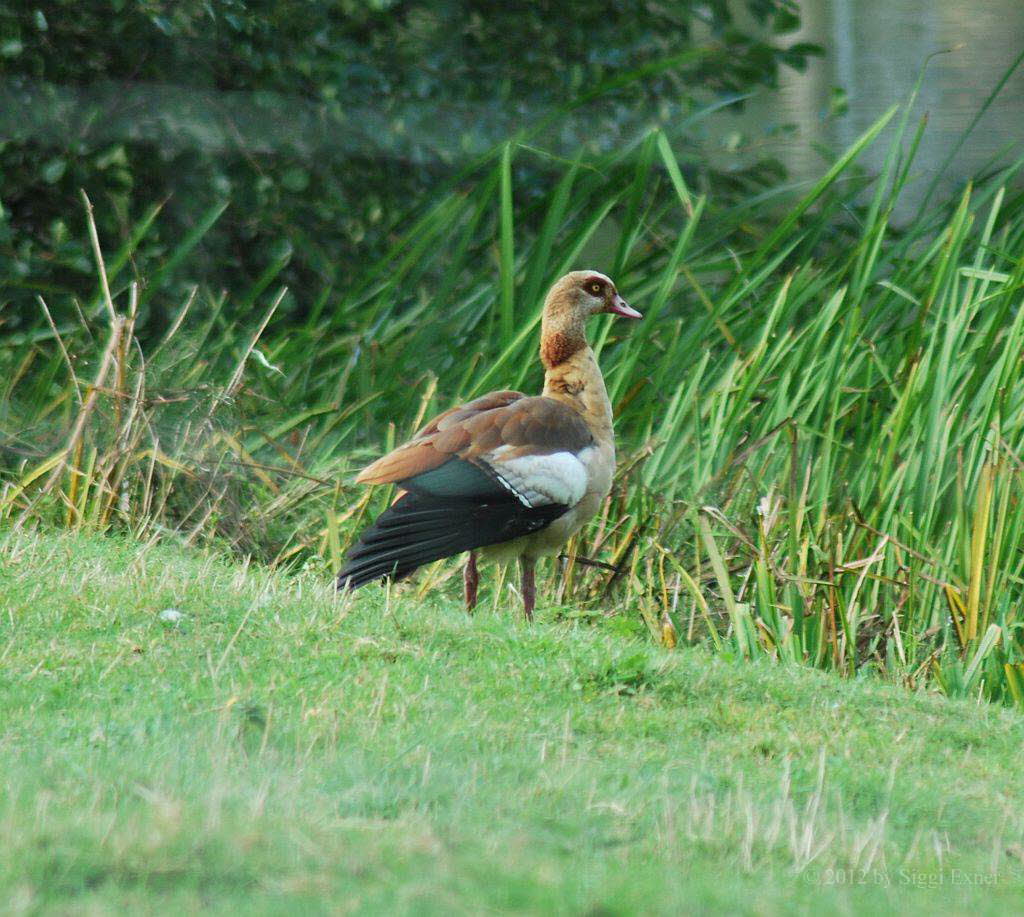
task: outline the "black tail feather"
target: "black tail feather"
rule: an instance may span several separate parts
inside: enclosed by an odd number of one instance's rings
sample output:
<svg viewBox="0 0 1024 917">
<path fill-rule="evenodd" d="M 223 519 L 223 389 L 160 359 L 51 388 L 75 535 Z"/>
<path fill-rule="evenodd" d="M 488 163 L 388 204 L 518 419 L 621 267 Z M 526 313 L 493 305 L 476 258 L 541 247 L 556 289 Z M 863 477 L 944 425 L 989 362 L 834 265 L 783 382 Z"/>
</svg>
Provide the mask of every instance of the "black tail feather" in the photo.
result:
<svg viewBox="0 0 1024 917">
<path fill-rule="evenodd" d="M 372 581 L 386 578 L 401 579 L 427 563 L 474 549 L 500 543 L 541 530 L 567 511 L 567 505 L 555 504 L 536 508 L 526 507 L 513 497 L 483 502 L 407 493 L 382 514 L 362 535 L 346 556 L 346 563 L 338 578 L 338 588 L 355 589 Z"/>
</svg>

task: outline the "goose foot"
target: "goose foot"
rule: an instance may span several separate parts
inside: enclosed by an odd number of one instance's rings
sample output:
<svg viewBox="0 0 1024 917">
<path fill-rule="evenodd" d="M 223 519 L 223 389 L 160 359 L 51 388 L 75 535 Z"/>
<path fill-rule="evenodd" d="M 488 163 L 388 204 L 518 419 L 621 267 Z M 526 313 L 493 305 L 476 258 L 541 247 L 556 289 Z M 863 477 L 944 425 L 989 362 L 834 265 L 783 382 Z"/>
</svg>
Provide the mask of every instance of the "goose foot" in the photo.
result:
<svg viewBox="0 0 1024 917">
<path fill-rule="evenodd" d="M 476 561 L 476 553 L 470 550 L 464 569 L 464 593 L 467 613 L 472 614 L 476 604 L 477 598 L 479 578 Z"/>
<path fill-rule="evenodd" d="M 534 561 L 524 558 L 520 558 L 521 576 L 521 590 L 526 620 L 532 623 L 535 604 L 535 584 Z"/>
</svg>

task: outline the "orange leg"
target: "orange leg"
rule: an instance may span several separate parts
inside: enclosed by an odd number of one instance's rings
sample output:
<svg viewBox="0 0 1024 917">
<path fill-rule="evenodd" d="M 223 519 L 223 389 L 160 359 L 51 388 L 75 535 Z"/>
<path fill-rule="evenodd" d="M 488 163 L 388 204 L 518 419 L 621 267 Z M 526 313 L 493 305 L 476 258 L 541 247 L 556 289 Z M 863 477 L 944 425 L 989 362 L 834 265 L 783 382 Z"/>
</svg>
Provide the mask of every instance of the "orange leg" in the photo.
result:
<svg viewBox="0 0 1024 917">
<path fill-rule="evenodd" d="M 535 603 L 535 587 L 534 560 L 523 557 L 520 559 L 521 575 L 521 590 L 525 615 L 528 622 L 532 622 Z"/>
<path fill-rule="evenodd" d="M 477 569 L 475 552 L 470 551 L 464 569 L 464 590 L 467 612 L 472 613 L 477 601 L 477 597 L 479 578 Z"/>
</svg>

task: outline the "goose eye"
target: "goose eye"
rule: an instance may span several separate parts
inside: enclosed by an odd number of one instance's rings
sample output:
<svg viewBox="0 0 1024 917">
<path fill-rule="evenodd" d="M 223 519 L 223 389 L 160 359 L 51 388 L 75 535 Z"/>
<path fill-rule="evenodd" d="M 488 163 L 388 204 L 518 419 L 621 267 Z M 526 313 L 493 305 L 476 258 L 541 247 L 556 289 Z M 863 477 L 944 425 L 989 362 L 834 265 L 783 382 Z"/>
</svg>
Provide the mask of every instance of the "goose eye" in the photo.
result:
<svg viewBox="0 0 1024 917">
<path fill-rule="evenodd" d="M 597 282 L 592 282 L 588 287 L 590 292 L 594 294 L 600 294 L 602 291 L 602 285 Z"/>
</svg>

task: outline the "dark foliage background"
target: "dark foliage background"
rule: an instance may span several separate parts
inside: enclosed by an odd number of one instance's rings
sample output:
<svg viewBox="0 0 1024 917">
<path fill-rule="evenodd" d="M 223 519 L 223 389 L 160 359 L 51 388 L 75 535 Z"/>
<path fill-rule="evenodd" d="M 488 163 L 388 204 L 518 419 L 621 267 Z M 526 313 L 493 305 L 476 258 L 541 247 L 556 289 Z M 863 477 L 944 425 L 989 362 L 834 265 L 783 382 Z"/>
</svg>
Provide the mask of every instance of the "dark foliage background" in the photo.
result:
<svg viewBox="0 0 1024 917">
<path fill-rule="evenodd" d="M 40 321 L 35 293 L 44 293 L 58 318 L 73 316 L 72 297 L 88 297 L 96 288 L 78 189 L 88 191 L 106 248 L 124 245 L 146 226 L 120 279 L 147 282 L 139 331 L 157 333 L 188 286 L 200 281 L 212 289 L 252 289 L 274 280 L 291 288 L 276 321 L 299 320 L 356 266 L 372 257 L 414 214 L 427 191 L 469 177 L 480 156 L 517 132 L 547 150 L 570 156 L 611 150 L 654 122 L 670 129 L 701 107 L 758 85 L 772 85 L 782 64 L 800 67 L 814 48 L 781 37 L 798 23 L 793 0 L 629 2 L 482 2 L 478 0 L 334 0 L 320 3 L 211 0 L 58 2 L 0 3 L 0 281 L 4 323 L 9 331 Z M 689 177 L 728 194 L 778 174 L 766 164 L 740 174 L 718 174 L 694 156 Z M 542 165 L 517 168 L 516 193 L 524 196 L 549 184 Z M 201 240 L 185 259 L 173 255 L 190 232 Z M 246 307 L 246 297 L 233 298 L 225 309 Z M 154 205 L 162 206 L 158 219 L 147 225 Z"/>
</svg>

